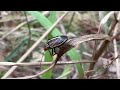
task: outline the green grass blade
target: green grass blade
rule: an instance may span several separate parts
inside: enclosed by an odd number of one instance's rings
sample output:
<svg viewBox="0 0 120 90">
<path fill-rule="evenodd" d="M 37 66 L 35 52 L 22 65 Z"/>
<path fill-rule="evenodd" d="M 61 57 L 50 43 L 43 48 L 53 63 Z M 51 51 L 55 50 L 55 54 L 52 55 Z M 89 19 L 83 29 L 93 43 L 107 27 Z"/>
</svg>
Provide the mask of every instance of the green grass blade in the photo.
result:
<svg viewBox="0 0 120 90">
<path fill-rule="evenodd" d="M 11 60 L 14 56 L 16 56 L 19 51 L 23 49 L 21 48 L 25 47 L 23 46 L 28 43 L 28 38 L 23 39 L 25 40 L 21 40 L 23 41 L 10 53 L 7 57 L 6 56 L 4 60 L 7 61 Z"/>
<path fill-rule="evenodd" d="M 50 20 L 43 15 L 41 15 L 43 14 L 37 11 L 28 11 L 31 15 L 37 19 L 44 28 L 48 30 L 53 24 Z M 77 52 L 75 48 L 73 49 L 72 49 L 66 53 L 70 56 L 70 58 L 73 60 L 80 60 L 80 56 Z M 76 67 L 79 73 L 80 78 L 84 77 L 83 76 L 83 70 L 81 65 L 80 64 L 76 64 Z M 61 33 L 56 27 L 51 33 L 53 37 L 54 35 L 54 37 L 57 36 L 61 35 Z"/>
<path fill-rule="evenodd" d="M 56 17 L 56 12 L 55 11 L 51 11 L 50 14 L 50 16 L 48 17 L 51 22 L 53 23 L 57 20 Z M 42 78 L 47 79 L 51 79 L 52 77 L 52 70 L 49 70 L 49 71 L 43 74 L 42 77 Z M 47 62 L 51 61 L 52 63 L 52 59 L 53 60 L 47 50 L 47 53 L 45 55 L 45 59 Z M 47 67 L 47 66 L 43 68 L 45 69 L 49 67 Z M 50 37 L 50 36 L 51 35 L 47 36 Z"/>
<path fill-rule="evenodd" d="M 42 78 L 45 79 L 51 79 L 52 77 L 52 70 L 49 70 L 49 71 L 43 74 L 42 73 Z M 48 51 L 46 51 L 45 54 L 45 61 L 50 62 L 52 62 L 53 58 L 52 57 Z M 47 66 L 42 67 L 45 69 L 46 69 L 49 67 Z"/>
<path fill-rule="evenodd" d="M 58 76 L 62 78 L 60 79 L 67 79 L 67 76 L 64 75 L 70 71 L 70 69 L 71 65 L 67 65 L 64 70 L 62 74 L 60 75 L 62 76 Z M 65 77 L 62 77 L 63 76 Z"/>
<path fill-rule="evenodd" d="M 56 15 L 56 11 L 51 11 L 50 14 L 51 15 L 47 18 L 53 23 L 55 23 L 56 19 L 57 21 Z"/>
<path fill-rule="evenodd" d="M 28 11 L 31 15 L 35 17 L 45 29 L 49 29 L 53 24 L 52 22 L 43 15 L 41 15 L 43 14 L 37 11 Z M 61 35 L 60 31 L 56 28 L 50 33 L 55 37 L 56 36 L 57 36 Z"/>
<path fill-rule="evenodd" d="M 80 54 L 79 54 L 75 51 L 78 51 L 74 48 L 72 49 L 68 52 L 67 53 L 70 57 L 71 59 L 77 61 L 78 59 L 79 61 L 81 57 Z M 83 65 L 77 64 L 75 65 L 78 71 L 80 79 L 81 78 L 83 78 L 84 74 L 84 72 L 82 66 Z"/>
</svg>

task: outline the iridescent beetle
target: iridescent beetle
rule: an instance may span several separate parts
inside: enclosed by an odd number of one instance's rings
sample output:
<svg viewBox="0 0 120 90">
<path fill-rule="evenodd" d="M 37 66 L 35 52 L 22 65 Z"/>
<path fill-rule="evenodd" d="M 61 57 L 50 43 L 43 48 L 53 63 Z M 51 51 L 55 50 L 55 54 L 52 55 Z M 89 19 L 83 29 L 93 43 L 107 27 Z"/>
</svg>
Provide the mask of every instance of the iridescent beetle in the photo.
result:
<svg viewBox="0 0 120 90">
<path fill-rule="evenodd" d="M 49 54 L 54 55 L 57 54 L 55 50 L 56 47 L 59 47 L 65 43 L 68 39 L 68 37 L 64 35 L 60 36 L 58 36 L 53 38 L 49 40 L 48 41 L 44 48 L 44 51 L 51 49 L 52 49 L 52 54 L 51 53 Z M 49 50 L 49 52 L 50 52 L 50 51 Z"/>
</svg>

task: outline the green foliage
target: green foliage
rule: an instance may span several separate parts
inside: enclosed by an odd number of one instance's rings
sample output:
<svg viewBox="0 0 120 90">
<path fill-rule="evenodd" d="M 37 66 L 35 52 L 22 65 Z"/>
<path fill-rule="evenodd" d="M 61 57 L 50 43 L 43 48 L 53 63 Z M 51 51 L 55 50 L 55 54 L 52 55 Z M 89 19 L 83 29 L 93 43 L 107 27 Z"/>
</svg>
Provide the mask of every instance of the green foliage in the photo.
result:
<svg viewBox="0 0 120 90">
<path fill-rule="evenodd" d="M 28 38 L 24 38 L 16 48 L 6 57 L 5 57 L 4 61 L 9 61 L 14 57 L 17 55 L 18 55 L 18 54 L 28 42 Z"/>
<path fill-rule="evenodd" d="M 48 18 L 41 14 L 43 13 L 36 11 L 28 11 L 32 16 L 36 18 L 41 25 L 47 30 L 51 27 L 56 20 L 56 12 L 55 11 L 51 11 L 50 14 L 49 18 Z M 72 49 L 66 53 L 70 56 L 70 58 L 73 60 L 79 60 L 80 59 L 80 55 L 79 54 L 76 50 L 75 48 L 73 49 Z M 51 34 L 53 37 L 62 35 L 60 31 L 60 29 L 59 31 L 56 27 L 54 30 L 52 30 Z M 83 70 L 81 65 L 79 64 L 77 64 L 76 67 L 79 73 L 80 78 L 84 77 L 83 76 Z M 50 79 L 51 76 L 50 77 L 46 75 L 50 75 L 52 74 L 50 74 L 51 72 L 52 71 L 49 72 L 45 75 L 44 73 L 44 78 L 48 78 L 49 77 Z M 65 71 L 64 69 L 63 74 L 67 72 L 69 70 L 71 69 L 69 69 L 66 67 L 65 66 Z M 48 57 L 47 54 L 46 57 Z M 67 71 L 66 69 L 67 68 Z"/>
</svg>

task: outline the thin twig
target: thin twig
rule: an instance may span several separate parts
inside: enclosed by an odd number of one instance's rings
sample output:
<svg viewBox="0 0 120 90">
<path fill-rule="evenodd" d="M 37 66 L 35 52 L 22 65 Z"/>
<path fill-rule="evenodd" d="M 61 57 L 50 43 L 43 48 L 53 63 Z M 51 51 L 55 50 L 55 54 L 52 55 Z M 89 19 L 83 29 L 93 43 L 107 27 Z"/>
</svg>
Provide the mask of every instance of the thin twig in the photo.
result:
<svg viewBox="0 0 120 90">
<path fill-rule="evenodd" d="M 7 62 L 0 62 L 0 66 L 40 66 L 40 63 L 39 65 L 40 62 L 33 62 L 29 63 L 25 62 L 27 63 L 23 62 L 25 63 L 21 63 Z M 92 63 L 96 61 L 82 60 L 84 61 L 70 61 L 66 62 L 62 61 L 57 62 L 56 65 L 61 65 L 68 64 L 72 64 L 85 63 Z M 47 65 L 51 65 L 53 63 L 51 62 L 41 62 L 41 63 L 42 66 Z"/>
<path fill-rule="evenodd" d="M 46 69 L 39 73 L 35 75 L 28 76 L 15 78 L 6 78 L 9 79 L 28 79 L 36 77 L 44 73 L 53 68 L 56 64 L 56 62 L 53 63 L 52 61 L 52 65 Z M 76 63 L 77 63 L 77 62 L 76 61 Z"/>
<path fill-rule="evenodd" d="M 73 21 L 75 15 L 75 11 L 74 11 L 71 18 L 69 23 L 67 27 L 68 32 Z"/>
<path fill-rule="evenodd" d="M 13 17 L 5 19 L 6 18 L 1 19 L 0 22 L 0 23 L 12 21 L 17 20 L 25 20 L 25 17 L 23 16 L 18 16 L 14 18 Z M 29 19 L 34 18 L 32 16 L 28 16 Z"/>
<path fill-rule="evenodd" d="M 38 39 L 26 53 L 16 62 L 19 63 L 23 61 L 25 60 L 23 59 L 27 59 L 26 58 L 34 49 L 35 48 L 36 48 L 39 43 L 53 30 L 54 27 L 55 29 L 55 27 L 63 18 L 64 17 L 67 15 L 68 11 L 66 11 L 53 25 Z M 0 79 L 4 79 L 8 77 L 17 67 L 18 66 L 14 66 L 9 69 L 9 71 Z M 53 63 L 48 69 L 48 70 L 52 68 L 54 65 Z M 44 73 L 44 71 L 42 72 L 40 73 Z M 53 65 L 53 66 L 52 67 L 52 65 Z M 46 68 L 46 70 L 47 70 L 47 69 Z M 46 72 L 47 71 L 45 71 L 45 72 Z M 38 75 L 38 74 L 37 73 L 37 75 Z"/>
<path fill-rule="evenodd" d="M 31 42 L 30 43 L 31 39 L 31 33 L 30 24 L 29 24 L 27 16 L 26 11 L 24 11 L 25 18 L 27 22 L 28 29 L 29 33 L 29 37 L 28 44 L 28 48 L 30 48 Z"/>
<path fill-rule="evenodd" d="M 9 79 L 27 79 L 34 78 L 50 70 L 51 69 L 55 66 L 55 64 L 54 62 L 51 66 L 44 70 L 35 75 L 28 76 L 15 78 L 6 78 Z"/>
<path fill-rule="evenodd" d="M 26 21 L 25 21 L 21 23 L 14 28 L 15 29 L 10 30 L 10 32 L 9 32 L 2 37 L 1 36 L 0 41 L 7 37 L 7 36 L 11 34 L 15 31 L 19 29 L 21 27 L 27 23 L 28 22 Z M 34 18 L 30 18 L 28 21 L 29 22 L 34 21 L 36 19 Z M 43 15 L 47 14 L 45 13 L 47 12 L 43 13 Z"/>
<path fill-rule="evenodd" d="M 114 61 L 118 59 L 119 55 L 117 56 L 115 56 L 117 57 L 112 60 L 111 59 L 111 63 L 110 61 L 106 66 L 105 64 L 104 68 L 108 68 Z"/>
<path fill-rule="evenodd" d="M 100 33 L 103 27 L 103 25 L 107 22 L 110 17 L 110 16 L 114 14 L 114 11 L 112 11 L 108 13 L 101 21 L 98 29 L 98 33 Z"/>
<path fill-rule="evenodd" d="M 95 55 L 91 57 L 94 59 L 93 60 L 97 61 L 102 54 L 106 49 L 110 42 L 111 41 L 106 40 L 102 42 L 99 47 L 98 50 L 97 50 Z M 114 30 L 115 27 L 118 22 L 118 20 L 114 20 L 112 25 L 111 26 L 109 31 L 108 34 L 109 36 L 111 34 L 112 30 Z M 93 70 L 95 63 L 91 63 L 89 69 L 87 70 Z M 92 73 L 87 73 L 87 77 L 90 77 L 88 76 Z"/>
<path fill-rule="evenodd" d="M 0 23 L 12 21 L 17 20 L 25 20 L 25 17 L 23 16 L 18 16 L 14 18 L 12 17 L 0 19 Z M 48 15 L 50 11 L 44 11 L 42 14 L 46 16 L 47 15 Z M 28 16 L 28 20 L 30 19 L 34 19 L 32 18 L 36 19 L 32 16 Z"/>
<path fill-rule="evenodd" d="M 11 32 L 9 32 L 2 37 L 0 38 L 0 42 L 2 40 L 12 33 L 17 30 L 28 22 L 25 22 L 27 21 L 23 22 L 17 26 L 12 30 L 9 31 Z M 35 19 L 32 19 L 28 21 L 33 21 Z"/>
<path fill-rule="evenodd" d="M 116 70 L 117 78 L 120 79 L 120 73 L 119 62 L 119 58 L 117 58 L 116 61 Z M 116 39 L 113 40 L 114 49 L 115 57 L 117 57 L 118 56 L 117 45 Z M 115 36 L 117 34 L 118 28 L 118 22 L 114 30 L 113 36 Z M 117 19 L 118 21 L 120 18 L 120 11 L 119 11 Z"/>
<path fill-rule="evenodd" d="M 114 61 L 120 56 L 118 55 L 117 57 L 112 60 L 109 60 L 112 62 L 110 62 L 104 66 L 96 72 L 94 72 L 98 75 L 101 75 L 99 73 L 103 71 L 103 73 L 106 69 L 107 68 L 114 62 L 112 61 Z M 94 77 L 93 75 L 92 77 Z M 96 75 L 95 74 L 95 76 L 96 76 Z"/>
</svg>

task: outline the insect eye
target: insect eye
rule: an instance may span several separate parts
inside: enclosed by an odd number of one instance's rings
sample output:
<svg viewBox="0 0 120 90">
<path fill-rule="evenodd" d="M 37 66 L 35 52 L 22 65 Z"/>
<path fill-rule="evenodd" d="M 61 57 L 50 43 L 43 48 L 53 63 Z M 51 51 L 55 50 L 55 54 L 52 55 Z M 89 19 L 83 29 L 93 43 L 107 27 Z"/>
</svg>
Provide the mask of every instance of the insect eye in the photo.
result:
<svg viewBox="0 0 120 90">
<path fill-rule="evenodd" d="M 49 45 L 47 45 L 49 44 L 45 45 L 44 49 L 45 51 L 49 49 Z"/>
<path fill-rule="evenodd" d="M 48 48 L 44 47 L 44 51 L 48 50 L 46 49 Z"/>
</svg>

